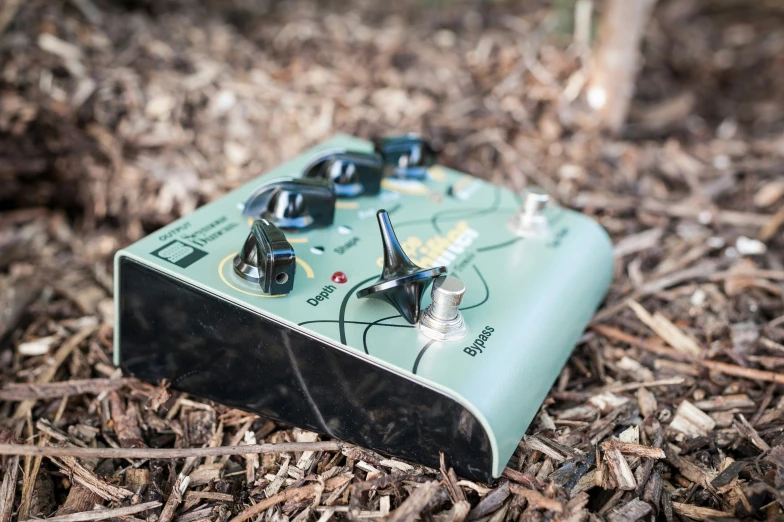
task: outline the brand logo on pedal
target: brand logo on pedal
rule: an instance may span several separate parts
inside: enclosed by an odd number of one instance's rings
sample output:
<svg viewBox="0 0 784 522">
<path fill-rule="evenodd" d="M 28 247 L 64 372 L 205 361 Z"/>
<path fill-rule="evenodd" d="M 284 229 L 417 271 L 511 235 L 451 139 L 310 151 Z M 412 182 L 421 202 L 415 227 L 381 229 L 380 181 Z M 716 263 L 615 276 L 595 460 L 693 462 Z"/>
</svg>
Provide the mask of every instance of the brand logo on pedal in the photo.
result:
<svg viewBox="0 0 784 522">
<path fill-rule="evenodd" d="M 203 251 L 177 240 L 175 240 L 150 253 L 157 257 L 180 267 L 185 268 L 207 255 L 207 252 Z"/>
</svg>

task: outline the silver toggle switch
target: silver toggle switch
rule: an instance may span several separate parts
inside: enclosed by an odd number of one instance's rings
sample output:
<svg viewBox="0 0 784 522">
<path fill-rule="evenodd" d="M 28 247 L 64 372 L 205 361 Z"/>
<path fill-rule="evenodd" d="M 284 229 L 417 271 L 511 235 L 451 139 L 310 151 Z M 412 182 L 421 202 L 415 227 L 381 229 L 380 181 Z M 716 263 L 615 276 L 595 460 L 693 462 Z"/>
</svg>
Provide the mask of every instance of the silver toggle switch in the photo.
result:
<svg viewBox="0 0 784 522">
<path fill-rule="evenodd" d="M 466 336 L 467 329 L 459 308 L 466 290 L 464 283 L 455 276 L 443 275 L 434 280 L 431 293 L 433 303 L 422 313 L 418 325 L 421 332 L 432 339 L 444 341 L 456 341 Z"/>
<path fill-rule="evenodd" d="M 549 225 L 545 210 L 549 201 L 549 196 L 541 187 L 528 187 L 523 194 L 523 201 L 520 209 L 512 218 L 509 223 L 510 227 L 515 234 L 522 237 L 539 238 L 545 238 L 549 233 Z"/>
</svg>

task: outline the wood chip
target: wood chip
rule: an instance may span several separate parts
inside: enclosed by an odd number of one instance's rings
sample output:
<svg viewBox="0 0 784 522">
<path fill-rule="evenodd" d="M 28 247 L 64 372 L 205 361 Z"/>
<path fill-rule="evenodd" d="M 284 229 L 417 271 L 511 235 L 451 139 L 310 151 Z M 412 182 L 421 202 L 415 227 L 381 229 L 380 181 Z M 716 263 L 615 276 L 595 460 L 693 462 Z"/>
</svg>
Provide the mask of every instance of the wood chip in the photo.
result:
<svg viewBox="0 0 784 522">
<path fill-rule="evenodd" d="M 668 319 L 658 312 L 652 315 L 639 304 L 636 301 L 630 300 L 627 305 L 632 309 L 639 319 L 658 335 L 673 348 L 679 352 L 690 356 L 697 357 L 701 355 L 702 350 L 695 339 L 688 335 Z"/>
<path fill-rule="evenodd" d="M 562 504 L 555 499 L 549 498 L 534 490 L 528 489 L 517 484 L 511 483 L 509 487 L 511 493 L 525 498 L 533 509 L 543 509 L 548 511 L 552 511 L 556 513 L 561 513 L 564 509 Z"/>
<path fill-rule="evenodd" d="M 711 486 L 719 490 L 734 483 L 740 473 L 748 464 L 748 462 L 740 461 L 735 461 L 729 458 L 725 458 L 720 467 L 719 473 L 711 482 Z"/>
<path fill-rule="evenodd" d="M 445 520 L 448 522 L 462 522 L 466 519 L 471 508 L 471 504 L 467 501 L 463 500 L 465 501 L 460 501 L 454 504 L 447 514 L 446 513 Z"/>
<path fill-rule="evenodd" d="M 289 488 L 245 509 L 229 521 L 232 522 L 242 522 L 251 518 L 271 507 L 280 503 L 293 500 L 298 501 L 302 500 L 311 496 L 319 489 L 320 484 L 310 484 L 297 488 Z M 326 481 L 324 488 L 325 491 L 331 491 L 336 488 L 346 484 L 350 481 L 350 477 L 342 476 L 338 477 L 334 477 Z"/>
<path fill-rule="evenodd" d="M 181 502 L 182 502 L 183 496 L 190 482 L 190 478 L 183 475 L 179 474 L 172 488 L 171 494 L 169 496 L 159 517 L 159 522 L 171 522 L 175 512 Z"/>
<path fill-rule="evenodd" d="M 708 415 L 688 401 L 684 400 L 679 406 L 670 424 L 671 428 L 676 430 L 689 436 L 707 435 L 715 426 L 715 421 Z"/>
<path fill-rule="evenodd" d="M 564 461 L 567 457 L 566 455 L 547 444 L 539 438 L 535 436 L 526 436 L 524 439 L 524 444 L 531 450 L 539 451 L 558 462 Z"/>
<path fill-rule="evenodd" d="M 702 507 L 676 502 L 672 502 L 673 509 L 677 514 L 691 518 L 691 519 L 709 521 L 719 519 L 733 519 L 735 518 L 733 514 L 709 508 Z"/>
<path fill-rule="evenodd" d="M 638 444 L 628 443 L 615 439 L 611 439 L 602 443 L 602 449 L 606 451 L 617 450 L 623 454 L 655 459 L 661 459 L 665 458 L 665 452 L 660 448 L 650 447 Z"/>
<path fill-rule="evenodd" d="M 616 508 L 607 515 L 608 522 L 619 522 L 636 521 L 642 519 L 652 512 L 651 506 L 647 503 L 638 499 L 633 499 L 620 507 Z"/>
<path fill-rule="evenodd" d="M 658 409 L 658 403 L 654 394 L 650 392 L 646 387 L 640 387 L 637 392 L 637 399 L 641 414 L 645 417 L 653 415 Z"/>
<path fill-rule="evenodd" d="M 468 520 L 474 520 L 482 518 L 495 512 L 502 506 L 504 502 L 510 495 L 509 482 L 505 482 L 495 489 L 478 503 L 476 507 L 472 509 L 468 515 Z"/>
<path fill-rule="evenodd" d="M 415 519 L 435 495 L 440 486 L 437 481 L 431 481 L 416 488 L 412 493 L 397 509 L 392 512 L 387 520 L 389 522 L 403 522 Z"/>
<path fill-rule="evenodd" d="M 19 456 L 13 456 L 7 460 L 2 483 L 0 485 L 0 522 L 10 522 L 13 511 L 16 487 L 19 468 Z"/>
<path fill-rule="evenodd" d="M 759 434 L 748 422 L 742 414 L 737 415 L 737 421 L 733 424 L 739 434 L 743 437 L 751 441 L 760 451 L 765 452 L 770 450 L 770 446 L 763 440 Z"/>
<path fill-rule="evenodd" d="M 616 448 L 604 452 L 604 461 L 606 462 L 608 471 L 612 476 L 617 489 L 624 490 L 632 490 L 636 488 L 636 480 L 627 461 L 623 456 L 620 450 Z"/>
<path fill-rule="evenodd" d="M 667 461 L 675 467 L 688 480 L 702 487 L 707 487 L 710 481 L 708 471 L 701 466 L 679 455 L 677 448 L 670 444 L 665 450 Z"/>
<path fill-rule="evenodd" d="M 21 343 L 17 347 L 17 352 L 23 356 L 37 356 L 47 354 L 53 345 L 58 341 L 59 337 L 58 335 L 52 335 Z"/>
</svg>

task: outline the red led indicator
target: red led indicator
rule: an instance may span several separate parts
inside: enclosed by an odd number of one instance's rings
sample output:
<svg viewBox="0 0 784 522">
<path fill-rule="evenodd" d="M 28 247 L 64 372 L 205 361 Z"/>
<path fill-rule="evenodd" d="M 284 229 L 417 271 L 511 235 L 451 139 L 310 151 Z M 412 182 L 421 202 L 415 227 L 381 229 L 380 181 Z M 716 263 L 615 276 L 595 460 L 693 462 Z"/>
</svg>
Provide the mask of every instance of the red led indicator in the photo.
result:
<svg viewBox="0 0 784 522">
<path fill-rule="evenodd" d="M 331 280 L 335 283 L 339 284 L 343 284 L 347 282 L 347 277 L 345 273 L 339 271 L 335 273 L 331 276 Z"/>
</svg>

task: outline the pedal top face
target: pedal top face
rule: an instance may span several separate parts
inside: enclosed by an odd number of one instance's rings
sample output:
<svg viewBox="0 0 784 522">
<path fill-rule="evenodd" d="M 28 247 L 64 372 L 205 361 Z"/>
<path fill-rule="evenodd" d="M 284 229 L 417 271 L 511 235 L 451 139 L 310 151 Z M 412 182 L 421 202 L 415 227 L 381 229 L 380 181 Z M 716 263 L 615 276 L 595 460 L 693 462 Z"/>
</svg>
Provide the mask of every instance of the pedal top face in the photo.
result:
<svg viewBox="0 0 784 522">
<path fill-rule="evenodd" d="M 122 318 L 133 314 L 122 293 L 133 291 L 131 282 L 122 283 L 122 263 L 137 264 L 163 280 L 174 280 L 172 293 L 187 289 L 275 325 L 275 334 L 260 331 L 257 336 L 278 339 L 284 353 L 292 353 L 301 338 L 358 363 L 356 371 L 373 373 L 373 381 L 389 379 L 388 395 L 402 389 L 398 412 L 432 393 L 462 410 L 450 431 L 464 429 L 468 448 L 478 437 L 467 425 L 473 422 L 486 438 L 488 468 L 477 472 L 458 466 L 468 476 L 482 477 L 499 476 L 608 288 L 612 271 L 612 245 L 603 229 L 584 215 L 552 205 L 539 209 L 549 225 L 543 237 L 529 237 L 519 232 L 521 196 L 480 179 L 436 165 L 428 167 L 422 179 L 384 177 L 379 193 L 335 200 L 333 222 L 327 226 L 285 230 L 285 238 L 296 253 L 294 283 L 284 296 L 269 295 L 235 269 L 234 260 L 248 237 L 258 210 L 243 207 L 264 184 L 300 176 L 320 150 L 333 149 L 374 152 L 373 143 L 340 135 L 117 253 L 117 317 L 121 318 L 115 332 L 115 362 L 129 369 L 133 334 Z M 376 213 L 385 208 L 404 251 L 413 263 L 426 269 L 442 266 L 466 286 L 458 307 L 464 331 L 459 341 L 430 338 L 383 300 L 356 298 L 357 292 L 378 280 L 384 265 Z M 397 455 L 396 447 L 407 442 L 382 434 L 372 440 L 341 431 L 320 411 L 325 423 L 314 428 Z M 177 372 L 200 371 L 192 368 L 176 368 L 176 360 L 164 362 Z M 429 288 L 421 301 L 422 311 L 432 303 Z M 269 415 L 292 422 L 280 408 Z M 149 379 L 141 363 L 131 371 Z M 338 393 L 349 384 L 329 381 Z M 302 404 L 319 403 L 312 393 Z M 133 322 L 135 328 L 143 327 L 147 318 Z M 183 340 L 183 346 L 197 344 L 197 340 Z M 361 398 L 362 388 L 349 391 Z M 221 320 L 212 327 L 221 334 Z M 267 404 L 261 391 L 257 402 Z"/>
</svg>

